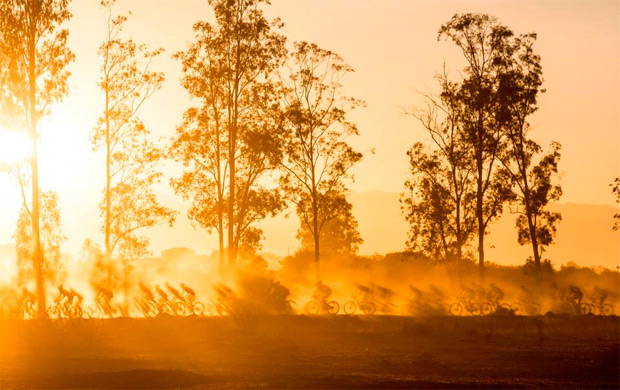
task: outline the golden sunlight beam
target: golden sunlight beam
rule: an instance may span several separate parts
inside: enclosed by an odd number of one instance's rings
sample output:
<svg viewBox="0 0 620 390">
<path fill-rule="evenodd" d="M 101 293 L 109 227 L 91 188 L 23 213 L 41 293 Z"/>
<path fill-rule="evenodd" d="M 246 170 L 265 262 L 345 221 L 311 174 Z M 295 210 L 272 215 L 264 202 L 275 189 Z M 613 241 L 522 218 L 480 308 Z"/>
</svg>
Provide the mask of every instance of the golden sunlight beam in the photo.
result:
<svg viewBox="0 0 620 390">
<path fill-rule="evenodd" d="M 0 128 L 0 166 L 10 166 L 26 160 L 30 157 L 31 151 L 31 146 L 30 141 L 26 133 L 17 131 L 11 131 Z"/>
</svg>

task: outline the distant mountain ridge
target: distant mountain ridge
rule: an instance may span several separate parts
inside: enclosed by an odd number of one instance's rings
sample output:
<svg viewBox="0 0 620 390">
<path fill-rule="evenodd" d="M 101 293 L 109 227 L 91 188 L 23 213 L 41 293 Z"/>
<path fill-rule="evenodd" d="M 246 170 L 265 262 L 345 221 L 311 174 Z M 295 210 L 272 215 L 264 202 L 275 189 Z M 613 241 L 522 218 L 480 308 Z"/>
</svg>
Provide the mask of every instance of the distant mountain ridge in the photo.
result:
<svg viewBox="0 0 620 390">
<path fill-rule="evenodd" d="M 552 209 L 562 212 L 563 218 L 558 227 L 556 242 L 543 255 L 557 265 L 573 262 L 585 266 L 602 266 L 614 269 L 620 265 L 620 232 L 612 232 L 613 216 L 619 209 L 608 205 L 566 203 L 553 205 Z M 401 213 L 398 193 L 390 192 L 370 191 L 349 194 L 349 199 L 353 205 L 353 212 L 359 222 L 359 229 L 364 241 L 360 249 L 360 254 L 369 255 L 403 251 L 407 236 L 408 226 Z M 142 232 L 151 238 L 151 249 L 156 257 L 163 250 L 174 247 L 184 247 L 191 248 L 202 254 L 210 254 L 217 246 L 217 237 L 200 228 L 193 228 L 185 216 L 187 206 L 177 197 L 165 198 L 165 204 L 181 212 L 174 226 L 162 225 Z M 510 265 L 522 264 L 531 252 L 530 246 L 519 246 L 514 226 L 515 216 L 505 213 L 501 218 L 490 225 L 490 233 L 485 240 L 486 259 L 499 264 Z M 299 223 L 294 211 L 289 209 L 287 213 L 265 220 L 259 225 L 264 229 L 263 251 L 281 256 L 294 253 L 300 245 L 296 237 Z M 8 271 L 13 262 L 14 250 L 11 243 L 1 247 L 0 271 Z M 92 239 L 99 240 L 98 220 L 93 220 L 89 229 L 87 224 L 79 224 L 80 230 L 90 230 Z M 65 234 L 73 241 L 72 246 L 80 248 L 79 232 L 68 229 Z M 77 222 L 63 220 L 72 224 Z"/>
<path fill-rule="evenodd" d="M 549 247 L 544 254 L 545 258 L 551 259 L 554 264 L 564 264 L 570 261 L 586 266 L 601 265 L 610 268 L 615 268 L 620 265 L 620 232 L 612 230 L 613 221 L 612 216 L 619 210 L 612 206 L 587 204 L 561 203 L 552 205 L 551 209 L 562 213 L 562 220 L 559 224 L 555 244 Z M 373 191 L 364 193 L 352 193 L 350 199 L 354 206 L 353 211 L 359 222 L 360 231 L 365 242 L 361 249 L 363 254 L 382 253 L 404 249 L 408 227 L 400 211 L 399 194 L 395 193 Z M 514 227 L 516 216 L 506 212 L 501 218 L 490 225 L 490 233 L 485 240 L 486 259 L 501 264 L 522 264 L 531 253 L 530 246 L 520 246 L 517 242 L 517 234 Z"/>
</svg>

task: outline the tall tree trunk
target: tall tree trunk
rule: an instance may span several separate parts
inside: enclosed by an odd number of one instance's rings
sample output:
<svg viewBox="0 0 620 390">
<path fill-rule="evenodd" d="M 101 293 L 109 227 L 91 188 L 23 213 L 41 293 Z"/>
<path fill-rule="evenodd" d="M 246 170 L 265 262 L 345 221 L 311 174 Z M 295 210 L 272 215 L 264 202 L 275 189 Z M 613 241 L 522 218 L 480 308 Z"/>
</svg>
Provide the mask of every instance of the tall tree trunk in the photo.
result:
<svg viewBox="0 0 620 390">
<path fill-rule="evenodd" d="M 234 229 L 235 221 L 234 214 L 235 192 L 235 181 L 236 177 L 235 166 L 235 156 L 236 130 L 234 127 L 230 130 L 231 132 L 229 147 L 229 164 L 230 168 L 229 187 L 228 222 L 228 264 L 232 269 L 236 264 L 236 257 L 234 241 Z"/>
<path fill-rule="evenodd" d="M 219 250 L 219 266 L 221 271 L 224 268 L 225 264 L 225 255 L 224 250 L 225 252 L 224 241 L 223 218 L 222 211 L 218 211 L 218 228 Z"/>
<path fill-rule="evenodd" d="M 29 109 L 30 123 L 30 135 L 32 146 L 32 159 L 31 163 L 32 175 L 32 219 L 33 251 L 33 266 L 35 271 L 38 318 L 43 319 L 46 315 L 46 303 L 42 271 L 43 261 L 43 254 L 41 249 L 39 220 L 40 221 L 39 197 L 38 178 L 38 143 L 37 130 L 38 118 L 36 110 L 36 97 L 37 93 L 36 78 L 36 50 L 35 46 L 36 42 L 36 20 L 38 16 L 35 12 L 35 15 L 31 15 L 31 27 L 29 33 L 28 51 L 29 61 L 29 85 L 30 105 Z"/>
<path fill-rule="evenodd" d="M 476 209 L 478 229 L 478 246 L 479 268 L 479 276 L 481 283 L 484 279 L 484 235 L 485 231 L 483 209 L 483 203 L 482 180 L 482 172 L 481 163 L 479 163 L 478 171 L 477 186 L 478 186 L 477 193 L 477 200 Z"/>
<path fill-rule="evenodd" d="M 531 200 L 529 184 L 527 178 L 527 172 L 522 171 L 521 173 L 523 181 L 523 192 L 525 207 L 525 211 L 526 217 L 528 224 L 528 229 L 530 234 L 530 238 L 532 246 L 535 266 L 537 270 L 541 268 L 541 258 L 538 247 L 536 225 L 533 219 L 533 211 L 531 205 Z M 522 167 L 526 165 L 522 163 Z"/>
<path fill-rule="evenodd" d="M 320 233 L 318 227 L 318 207 L 316 197 L 316 192 L 313 196 L 313 219 L 314 247 L 315 245 L 314 252 L 315 261 L 316 279 L 317 281 L 321 280 L 320 277 Z"/>
<path fill-rule="evenodd" d="M 219 115 L 217 113 L 218 106 L 214 104 L 213 107 L 215 113 L 216 131 L 216 167 L 217 171 L 216 175 L 217 185 L 217 207 L 218 225 L 219 255 L 219 268 L 221 272 L 225 266 L 224 239 L 224 230 L 223 226 L 224 214 L 224 209 L 223 207 L 224 203 L 223 188 L 225 185 L 222 178 L 221 161 L 221 141 Z"/>
<path fill-rule="evenodd" d="M 111 234 L 111 171 L 110 167 L 111 163 L 111 145 L 110 134 L 109 111 L 109 93 L 107 77 L 106 78 L 105 116 L 106 136 L 105 140 L 106 144 L 106 176 L 105 199 L 105 251 L 106 263 L 110 260 L 112 255 L 111 250 L 110 238 Z"/>
</svg>

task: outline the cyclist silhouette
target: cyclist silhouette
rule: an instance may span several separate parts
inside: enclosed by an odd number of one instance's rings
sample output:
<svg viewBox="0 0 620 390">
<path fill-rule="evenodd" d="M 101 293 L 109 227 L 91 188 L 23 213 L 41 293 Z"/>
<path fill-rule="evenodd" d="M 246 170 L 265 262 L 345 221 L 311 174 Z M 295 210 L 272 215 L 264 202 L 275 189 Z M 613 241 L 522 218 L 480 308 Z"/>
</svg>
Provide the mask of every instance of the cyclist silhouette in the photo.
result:
<svg viewBox="0 0 620 390">
<path fill-rule="evenodd" d="M 324 310 L 328 310 L 329 306 L 327 302 L 328 298 L 332 295 L 332 290 L 320 280 L 315 283 L 315 289 L 311 297 L 318 302 Z"/>
</svg>

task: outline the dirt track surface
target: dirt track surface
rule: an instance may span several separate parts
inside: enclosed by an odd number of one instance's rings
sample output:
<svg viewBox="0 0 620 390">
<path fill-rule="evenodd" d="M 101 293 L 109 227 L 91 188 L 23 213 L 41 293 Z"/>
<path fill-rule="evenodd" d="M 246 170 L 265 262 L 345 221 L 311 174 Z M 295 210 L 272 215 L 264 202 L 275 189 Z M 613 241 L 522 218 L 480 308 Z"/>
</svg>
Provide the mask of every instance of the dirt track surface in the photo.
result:
<svg viewBox="0 0 620 390">
<path fill-rule="evenodd" d="M 370 318 L 352 317 L 261 316 L 253 318 L 242 328 L 231 318 L 180 318 L 85 320 L 39 324 L 33 321 L 0 321 L 0 388 L 9 388 L 272 388 L 556 388 L 560 387 L 619 388 L 619 318 L 585 317 L 529 318 L 525 317 L 469 318 L 442 317 L 422 319 L 380 316 Z"/>
</svg>

